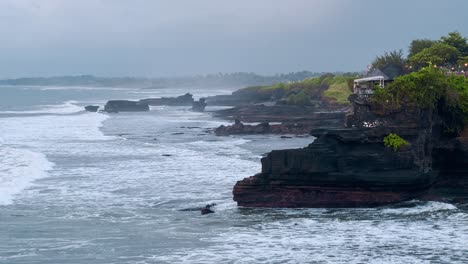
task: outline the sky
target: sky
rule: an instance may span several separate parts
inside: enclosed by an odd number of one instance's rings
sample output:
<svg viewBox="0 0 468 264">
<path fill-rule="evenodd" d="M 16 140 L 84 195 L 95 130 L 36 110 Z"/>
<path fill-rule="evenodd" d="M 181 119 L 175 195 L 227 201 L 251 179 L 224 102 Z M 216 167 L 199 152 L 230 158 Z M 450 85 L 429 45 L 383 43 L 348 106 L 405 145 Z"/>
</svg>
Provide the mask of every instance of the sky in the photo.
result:
<svg viewBox="0 0 468 264">
<path fill-rule="evenodd" d="M 0 0 L 0 78 L 9 78 L 91 74 L 101 76 L 172 77 L 214 73 L 251 72 L 262 74 L 272 74 L 306 70 L 316 72 L 339 71 L 362 71 L 377 56 L 384 52 L 402 48 L 406 51 L 411 40 L 421 38 L 437 39 L 451 31 L 458 31 L 468 38 L 468 0 L 229 0 Z"/>
</svg>

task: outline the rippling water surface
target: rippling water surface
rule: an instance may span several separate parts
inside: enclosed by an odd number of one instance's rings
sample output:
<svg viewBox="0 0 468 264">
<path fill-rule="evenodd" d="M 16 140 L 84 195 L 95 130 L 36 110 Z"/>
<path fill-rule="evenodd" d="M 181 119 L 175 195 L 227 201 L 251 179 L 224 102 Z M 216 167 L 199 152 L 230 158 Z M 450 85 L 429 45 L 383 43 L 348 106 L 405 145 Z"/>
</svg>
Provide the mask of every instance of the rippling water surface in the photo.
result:
<svg viewBox="0 0 468 264">
<path fill-rule="evenodd" d="M 149 113 L 121 113 L 112 115 L 82 112 L 82 106 L 92 103 L 102 103 L 109 98 L 139 98 L 182 94 L 188 90 L 89 89 L 76 87 L 72 89 L 29 87 L 1 87 L 0 103 L 0 263 L 468 263 L 468 210 L 461 205 L 432 202 L 411 201 L 396 206 L 366 209 L 248 209 L 235 207 L 231 192 L 236 181 L 260 171 L 260 156 L 272 149 L 294 148 L 308 145 L 313 138 L 282 139 L 276 136 L 215 137 L 208 130 L 226 122 L 212 117 L 210 113 L 194 113 L 183 107 L 153 107 Z M 180 211 L 187 208 L 198 207 L 216 202 L 215 214 L 201 215 L 195 211 Z M 228 90 L 208 91 L 197 89 L 193 93 L 200 96 L 229 92 Z"/>
</svg>

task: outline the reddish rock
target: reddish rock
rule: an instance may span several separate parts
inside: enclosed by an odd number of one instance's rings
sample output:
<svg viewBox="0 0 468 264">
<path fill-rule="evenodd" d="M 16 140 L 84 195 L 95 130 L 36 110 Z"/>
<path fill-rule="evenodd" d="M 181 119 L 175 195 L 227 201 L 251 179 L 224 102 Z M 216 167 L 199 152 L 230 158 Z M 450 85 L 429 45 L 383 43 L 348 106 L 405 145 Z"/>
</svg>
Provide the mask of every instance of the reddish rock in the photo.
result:
<svg viewBox="0 0 468 264">
<path fill-rule="evenodd" d="M 254 207 L 352 207 L 373 206 L 398 202 L 414 198 L 425 192 L 434 181 L 433 174 L 418 167 L 414 158 L 412 149 L 395 152 L 385 147 L 380 139 L 374 137 L 375 130 L 370 134 L 360 129 L 344 129 L 335 131 L 329 131 L 321 136 L 314 143 L 303 149 L 297 149 L 273 151 L 262 159 L 262 172 L 238 182 L 233 189 L 234 199 L 239 206 Z M 387 131 L 381 130 L 382 136 Z"/>
</svg>

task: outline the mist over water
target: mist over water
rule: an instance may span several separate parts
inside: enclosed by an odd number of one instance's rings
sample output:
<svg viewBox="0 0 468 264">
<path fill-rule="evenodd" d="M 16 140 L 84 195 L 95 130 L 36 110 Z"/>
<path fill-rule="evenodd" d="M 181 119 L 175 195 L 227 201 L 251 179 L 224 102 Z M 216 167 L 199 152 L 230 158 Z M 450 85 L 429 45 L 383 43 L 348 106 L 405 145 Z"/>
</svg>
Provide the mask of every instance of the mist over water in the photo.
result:
<svg viewBox="0 0 468 264">
<path fill-rule="evenodd" d="M 312 142 L 313 138 L 282 139 L 276 136 L 217 137 L 206 131 L 227 122 L 213 118 L 210 112 L 196 113 L 184 107 L 153 107 L 150 112 L 109 114 L 83 112 L 82 107 L 89 104 L 103 103 L 110 98 L 131 99 L 184 94 L 187 90 L 160 89 L 156 90 L 122 89 L 115 90 L 11 87 L 1 98 L 0 122 L 0 263 L 255 263 L 467 263 L 468 219 L 467 208 L 446 203 L 410 201 L 396 206 L 367 209 L 252 209 L 238 208 L 232 200 L 232 188 L 236 181 L 259 172 L 261 155 L 273 149 L 304 147 Z M 215 214 L 202 215 L 197 211 L 180 211 L 187 208 L 200 207 L 210 203 L 216 203 Z M 191 90 L 197 97 L 230 91 Z"/>
</svg>

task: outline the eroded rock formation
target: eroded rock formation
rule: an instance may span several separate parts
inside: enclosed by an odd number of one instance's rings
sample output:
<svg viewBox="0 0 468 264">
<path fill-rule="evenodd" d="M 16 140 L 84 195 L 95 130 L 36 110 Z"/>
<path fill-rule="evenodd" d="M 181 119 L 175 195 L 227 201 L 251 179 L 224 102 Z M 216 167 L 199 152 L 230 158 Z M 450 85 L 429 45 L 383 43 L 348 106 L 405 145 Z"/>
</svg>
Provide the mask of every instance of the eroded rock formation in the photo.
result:
<svg viewBox="0 0 468 264">
<path fill-rule="evenodd" d="M 128 112 L 149 111 L 149 107 L 148 104 L 137 101 L 121 100 L 109 100 L 104 107 L 104 111 L 109 112 L 107 113 Z"/>
<path fill-rule="evenodd" d="M 273 151 L 262 159 L 262 172 L 238 182 L 233 188 L 234 199 L 239 206 L 254 207 L 352 207 L 375 206 L 403 201 L 414 198 L 439 199 L 456 198 L 468 197 L 468 138 L 445 139 L 437 114 L 431 110 L 418 109 L 410 106 L 399 112 L 382 116 L 372 111 L 371 106 L 366 99 L 352 97 L 354 113 L 347 117 L 347 128 L 311 131 L 318 139 L 305 148 Z M 384 146 L 383 139 L 390 133 L 396 133 L 409 142 L 408 146 L 396 151 Z"/>
<path fill-rule="evenodd" d="M 192 104 L 192 109 L 193 111 L 202 112 L 204 111 L 206 106 L 207 106 L 206 100 L 205 98 L 201 98 L 197 101 L 194 101 Z"/>
<path fill-rule="evenodd" d="M 84 107 L 86 111 L 91 112 L 97 112 L 99 108 L 99 106 L 89 105 Z"/>
<path fill-rule="evenodd" d="M 153 106 L 159 106 L 163 105 L 172 106 L 190 106 L 194 103 L 193 95 L 189 93 L 176 97 L 171 97 L 153 98 L 149 98 L 140 100 L 139 102 Z"/>
</svg>

